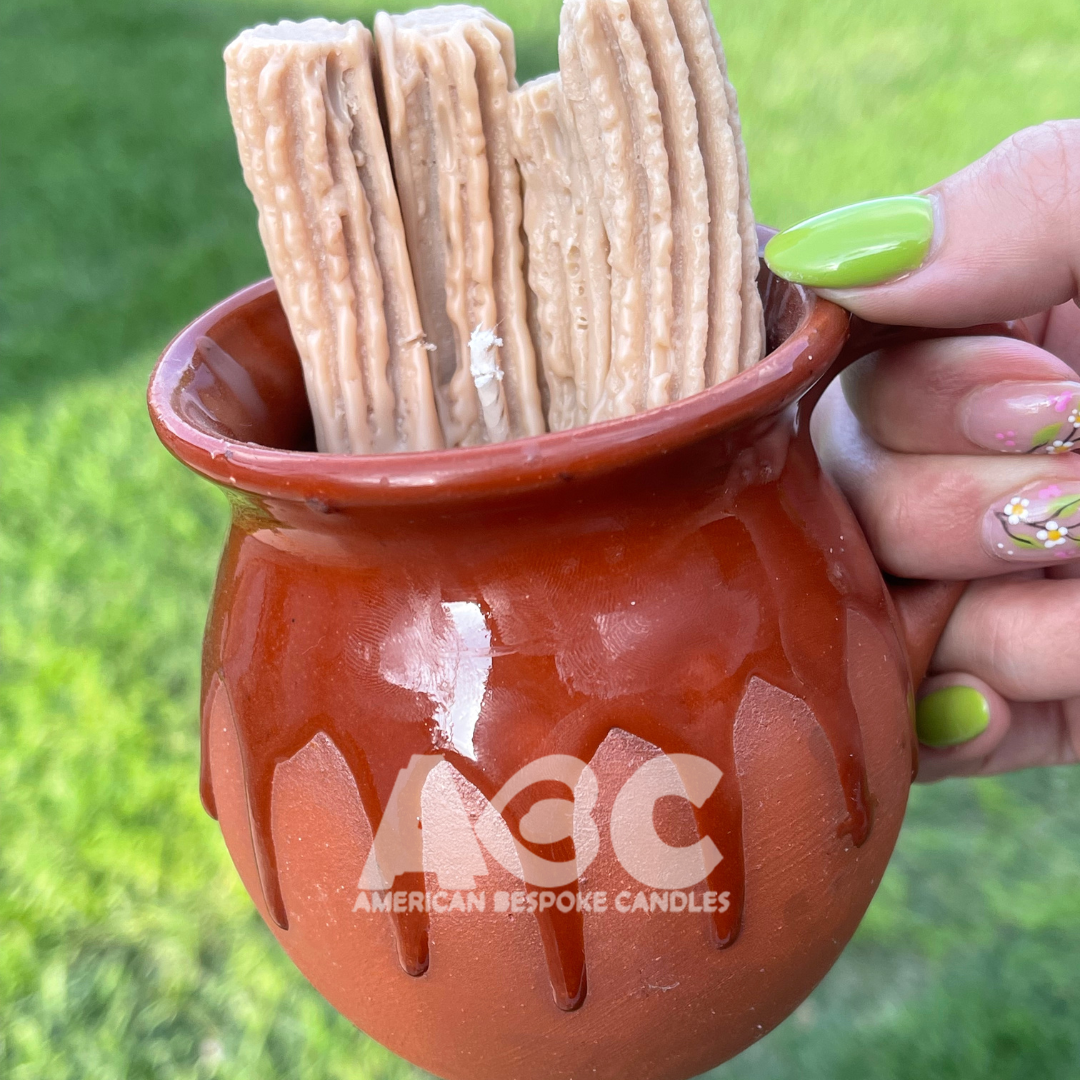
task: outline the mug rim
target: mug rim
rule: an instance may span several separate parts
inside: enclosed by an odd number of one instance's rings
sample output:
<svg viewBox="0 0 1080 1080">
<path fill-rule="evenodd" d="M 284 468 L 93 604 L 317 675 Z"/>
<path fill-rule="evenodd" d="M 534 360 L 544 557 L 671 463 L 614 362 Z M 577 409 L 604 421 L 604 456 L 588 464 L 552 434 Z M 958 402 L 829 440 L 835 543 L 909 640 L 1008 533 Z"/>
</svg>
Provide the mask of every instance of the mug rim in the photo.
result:
<svg viewBox="0 0 1080 1080">
<path fill-rule="evenodd" d="M 787 408 L 824 375 L 849 335 L 849 313 L 801 286 L 782 283 L 800 294 L 805 306 L 801 319 L 788 337 L 751 368 L 692 396 L 629 416 L 494 444 L 434 450 L 355 455 L 286 450 L 233 439 L 204 430 L 186 419 L 178 406 L 191 372 L 199 337 L 214 337 L 214 328 L 239 309 L 277 290 L 271 277 L 238 290 L 194 319 L 165 347 L 150 377 L 147 400 L 151 421 L 163 445 L 191 470 L 226 488 L 268 498 L 350 505 L 384 505 L 451 501 L 466 496 L 509 494 L 596 476 L 675 451 L 736 424 L 741 425 Z"/>
</svg>

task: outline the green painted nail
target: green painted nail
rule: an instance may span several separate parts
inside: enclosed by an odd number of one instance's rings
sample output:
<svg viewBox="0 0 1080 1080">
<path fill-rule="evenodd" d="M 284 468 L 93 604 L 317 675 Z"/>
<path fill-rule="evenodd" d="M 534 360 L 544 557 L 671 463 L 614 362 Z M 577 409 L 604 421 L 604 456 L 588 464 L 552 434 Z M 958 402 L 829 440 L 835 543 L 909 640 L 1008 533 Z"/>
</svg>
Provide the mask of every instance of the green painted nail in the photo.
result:
<svg viewBox="0 0 1080 1080">
<path fill-rule="evenodd" d="M 931 747 L 947 747 L 968 741 L 983 732 L 989 724 L 989 705 L 986 699 L 979 691 L 967 686 L 951 686 L 930 693 L 918 703 L 916 713 L 916 729 L 920 742 Z"/>
<path fill-rule="evenodd" d="M 867 286 L 880 283 L 916 269 L 925 259 L 934 230 L 933 206 L 929 198 L 917 194 L 867 201 L 834 210 L 807 220 L 773 237 L 765 248 L 764 257 L 771 270 L 780 277 L 816 288 L 840 289 Z"/>
</svg>

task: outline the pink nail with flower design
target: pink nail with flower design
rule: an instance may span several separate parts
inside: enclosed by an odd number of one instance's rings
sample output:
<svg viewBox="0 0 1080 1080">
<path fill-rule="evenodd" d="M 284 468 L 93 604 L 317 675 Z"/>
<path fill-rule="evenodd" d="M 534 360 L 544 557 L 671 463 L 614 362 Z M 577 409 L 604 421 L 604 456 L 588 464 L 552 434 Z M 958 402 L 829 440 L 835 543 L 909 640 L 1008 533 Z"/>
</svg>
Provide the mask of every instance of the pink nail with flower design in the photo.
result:
<svg viewBox="0 0 1080 1080">
<path fill-rule="evenodd" d="M 961 407 L 960 420 L 965 435 L 974 444 L 986 449 L 1018 454 L 1057 454 L 1080 450 L 1080 383 L 1079 382 L 1002 383 L 978 389 L 969 395 Z"/>
<path fill-rule="evenodd" d="M 984 520 L 983 536 L 985 544 L 994 555 L 1009 560 L 1018 559 L 1046 561 L 1073 558 L 1080 554 L 1080 483 L 1052 484 L 1023 490 L 995 503 Z"/>
</svg>

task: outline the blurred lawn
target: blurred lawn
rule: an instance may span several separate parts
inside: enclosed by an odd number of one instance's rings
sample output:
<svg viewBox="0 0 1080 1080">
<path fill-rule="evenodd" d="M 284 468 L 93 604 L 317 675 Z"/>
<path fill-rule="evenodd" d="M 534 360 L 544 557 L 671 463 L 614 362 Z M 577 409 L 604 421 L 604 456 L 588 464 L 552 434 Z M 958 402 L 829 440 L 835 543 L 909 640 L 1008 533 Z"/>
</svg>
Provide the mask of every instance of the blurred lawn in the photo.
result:
<svg viewBox="0 0 1080 1080">
<path fill-rule="evenodd" d="M 370 17 L 372 8 L 333 0 L 77 0 L 7 0 L 0 11 L 0 127 L 5 137 L 0 162 L 0 464 L 0 1076 L 14 1080 L 84 1078 L 403 1078 L 417 1073 L 340 1020 L 293 970 L 256 917 L 230 866 L 216 826 L 198 807 L 196 694 L 200 633 L 226 518 L 225 501 L 160 450 L 144 413 L 143 390 L 154 357 L 173 331 L 220 296 L 265 273 L 251 203 L 241 182 L 223 97 L 220 49 L 239 28 L 256 20 L 316 13 Z M 721 1078 L 1036 1078 L 1080 1077 L 1080 771 L 1060 770 L 917 790 L 896 858 L 855 942 L 812 998 L 776 1032 L 716 1075 Z M 1074 0 L 746 0 L 717 7 L 743 109 L 759 219 L 779 226 L 846 200 L 915 189 L 964 164 L 1022 125 L 1075 113 L 1080 96 L 1080 8 Z M 491 7 L 515 25 L 523 76 L 553 68 L 557 0 L 500 0 Z"/>
</svg>

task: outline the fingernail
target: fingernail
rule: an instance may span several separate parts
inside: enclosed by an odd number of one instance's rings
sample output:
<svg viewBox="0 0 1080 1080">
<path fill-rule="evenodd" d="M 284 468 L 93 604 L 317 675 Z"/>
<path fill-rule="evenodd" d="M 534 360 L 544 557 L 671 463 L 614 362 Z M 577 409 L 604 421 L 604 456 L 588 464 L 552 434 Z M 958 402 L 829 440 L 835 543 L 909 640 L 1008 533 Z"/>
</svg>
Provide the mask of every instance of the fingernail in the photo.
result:
<svg viewBox="0 0 1080 1080">
<path fill-rule="evenodd" d="M 918 703 L 916 711 L 916 728 L 919 741 L 928 746 L 938 748 L 953 746 L 971 740 L 983 732 L 988 726 L 990 717 L 988 701 L 978 690 L 967 686 L 950 686 L 935 691 L 927 695 Z"/>
<path fill-rule="evenodd" d="M 1058 454 L 1080 449 L 1080 383 L 1062 381 L 1038 383 L 1002 383 L 974 390 L 961 405 L 960 423 L 966 437 L 977 446 L 1009 453 Z"/>
<path fill-rule="evenodd" d="M 766 246 L 764 256 L 769 268 L 780 277 L 816 288 L 844 289 L 878 284 L 914 270 L 922 264 L 929 249 L 934 229 L 933 203 L 927 196 L 907 195 L 868 201 L 837 209 L 807 220 L 773 237 Z"/>
<path fill-rule="evenodd" d="M 983 539 L 988 550 L 998 557 L 1008 560 L 1049 562 L 1056 559 L 1068 559 L 1080 554 L 1080 484 L 1073 482 L 1048 482 L 1028 487 L 997 501 L 989 510 L 984 520 Z"/>
</svg>

